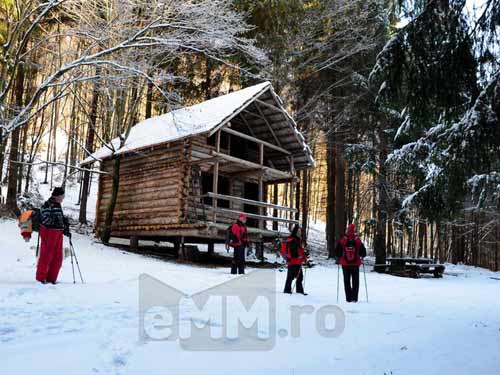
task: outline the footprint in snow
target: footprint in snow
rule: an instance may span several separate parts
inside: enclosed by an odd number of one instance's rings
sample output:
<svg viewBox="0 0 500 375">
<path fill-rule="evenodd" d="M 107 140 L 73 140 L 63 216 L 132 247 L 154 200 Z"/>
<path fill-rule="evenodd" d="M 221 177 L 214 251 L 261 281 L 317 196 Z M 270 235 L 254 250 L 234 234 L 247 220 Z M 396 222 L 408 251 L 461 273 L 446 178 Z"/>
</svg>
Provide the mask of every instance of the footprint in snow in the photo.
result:
<svg viewBox="0 0 500 375">
<path fill-rule="evenodd" d="M 120 354 L 118 354 L 113 357 L 113 361 L 114 365 L 118 367 L 122 367 L 126 365 L 126 357 Z"/>
<path fill-rule="evenodd" d="M 114 354 L 113 358 L 113 362 L 114 366 L 118 368 L 126 366 L 127 362 L 127 358 L 130 356 L 131 352 L 129 351 L 124 351 Z"/>
<path fill-rule="evenodd" d="M 16 332 L 16 329 L 13 327 L 4 327 L 0 328 L 0 336 L 5 336 L 12 333 Z"/>
<path fill-rule="evenodd" d="M 8 296 L 9 298 L 16 297 L 20 297 L 30 293 L 38 293 L 39 290 L 35 288 L 20 288 L 11 292 Z"/>
</svg>

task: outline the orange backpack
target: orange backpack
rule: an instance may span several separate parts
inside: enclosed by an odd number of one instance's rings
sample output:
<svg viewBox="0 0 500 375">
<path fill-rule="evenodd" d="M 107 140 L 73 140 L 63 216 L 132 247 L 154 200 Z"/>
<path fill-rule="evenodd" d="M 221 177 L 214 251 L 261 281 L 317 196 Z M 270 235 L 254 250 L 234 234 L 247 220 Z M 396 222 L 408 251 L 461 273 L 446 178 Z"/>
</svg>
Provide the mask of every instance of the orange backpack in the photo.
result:
<svg viewBox="0 0 500 375">
<path fill-rule="evenodd" d="M 33 231 L 39 231 L 40 221 L 40 209 L 34 209 L 32 210 L 27 210 L 21 214 L 18 220 L 18 225 L 21 231 L 21 235 L 27 243 L 31 239 L 31 235 Z"/>
</svg>

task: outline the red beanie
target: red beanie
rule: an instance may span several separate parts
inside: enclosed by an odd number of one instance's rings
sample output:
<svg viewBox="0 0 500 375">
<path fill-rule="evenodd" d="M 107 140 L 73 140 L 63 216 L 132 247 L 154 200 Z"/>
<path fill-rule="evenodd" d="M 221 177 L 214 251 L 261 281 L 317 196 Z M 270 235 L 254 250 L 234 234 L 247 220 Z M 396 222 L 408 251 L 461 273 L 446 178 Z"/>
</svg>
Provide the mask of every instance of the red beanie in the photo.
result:
<svg viewBox="0 0 500 375">
<path fill-rule="evenodd" d="M 349 238 L 353 238 L 355 236 L 356 228 L 355 224 L 349 224 L 348 226 L 347 235 Z"/>
<path fill-rule="evenodd" d="M 243 213 L 242 212 L 239 216 L 239 219 L 242 220 L 247 218 L 247 215 Z"/>
</svg>

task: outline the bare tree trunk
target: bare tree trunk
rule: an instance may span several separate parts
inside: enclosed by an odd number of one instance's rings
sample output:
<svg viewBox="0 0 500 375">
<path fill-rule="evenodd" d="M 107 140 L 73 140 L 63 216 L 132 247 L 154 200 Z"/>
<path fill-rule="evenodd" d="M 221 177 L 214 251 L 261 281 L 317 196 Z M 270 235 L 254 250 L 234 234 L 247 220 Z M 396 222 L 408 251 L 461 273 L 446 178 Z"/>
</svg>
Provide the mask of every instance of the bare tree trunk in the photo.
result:
<svg viewBox="0 0 500 375">
<path fill-rule="evenodd" d="M 152 107 L 153 87 L 153 83 L 150 81 L 148 81 L 147 84 L 146 102 L 145 113 L 145 117 L 146 119 L 151 117 L 152 115 Z"/>
<path fill-rule="evenodd" d="M 47 148 L 46 157 L 46 161 L 45 177 L 43 183 L 43 184 L 47 184 L 48 182 L 48 177 L 49 163 L 51 150 L 52 148 L 51 143 L 52 139 L 53 123 L 54 122 L 50 121 L 49 135 L 49 139 Z M 52 112 L 51 114 L 51 119 L 52 117 Z"/>
<path fill-rule="evenodd" d="M 347 177 L 348 175 L 347 184 L 347 207 L 346 211 L 347 217 L 347 223 L 353 223 L 354 209 L 354 191 L 355 187 L 354 178 L 355 178 L 352 169 L 348 168 L 348 170 Z"/>
<path fill-rule="evenodd" d="M 19 164 L 17 163 L 19 155 L 19 141 L 21 129 L 17 128 L 11 133 L 11 145 L 9 157 L 9 174 L 7 192 L 6 205 L 8 209 L 13 211 L 17 215 L 21 214 L 17 206 L 17 187 Z M 15 87 L 15 104 L 17 109 L 21 109 L 23 102 L 24 81 L 25 75 L 24 67 L 21 63 L 17 68 L 17 73 Z"/>
<path fill-rule="evenodd" d="M 2 199 L 2 186 L 3 178 L 4 162 L 4 158 L 7 140 L 8 139 L 1 138 L 0 136 L 0 204 L 3 204 Z"/>
<path fill-rule="evenodd" d="M 21 152 L 19 160 L 23 162 L 24 162 L 26 151 L 26 146 L 28 134 L 29 124 L 28 124 L 23 128 L 22 137 L 21 148 Z M 18 178 L 17 194 L 21 194 L 22 188 L 23 174 L 24 168 L 23 164 L 20 164 L 18 168 L 19 173 Z"/>
<path fill-rule="evenodd" d="M 99 83 L 95 82 L 93 87 L 91 104 L 91 108 L 89 116 L 89 123 L 86 144 L 86 150 L 89 152 L 93 152 L 93 147 L 96 128 L 97 122 L 97 115 L 99 96 Z M 79 222 L 82 224 L 87 224 L 87 206 L 88 194 L 90 183 L 91 175 L 89 171 L 83 171 L 83 177 L 82 188 L 80 201 Z M 100 72 L 100 68 L 98 66 L 96 69 L 96 76 L 99 76 Z"/>
<path fill-rule="evenodd" d="M 432 222 L 430 226 L 431 228 L 431 242 L 429 245 L 429 257 L 432 259 L 434 259 L 434 255 L 435 253 L 434 249 L 434 245 L 436 242 L 436 229 L 434 224 Z"/>
<path fill-rule="evenodd" d="M 334 143 L 334 137 L 331 131 L 327 136 L 327 203 L 326 226 L 326 235 L 327 247 L 329 258 L 334 258 L 335 240 L 336 242 L 335 233 L 335 225 L 337 217 L 335 215 L 335 200 L 336 172 L 335 174 L 336 166 Z"/>
<path fill-rule="evenodd" d="M 205 62 L 205 78 L 203 83 L 202 84 L 202 91 L 204 92 L 205 100 L 208 100 L 212 98 L 212 94 L 211 90 L 212 84 L 212 66 L 211 59 L 206 57 Z"/>
<path fill-rule="evenodd" d="M 70 118 L 70 122 L 68 132 L 68 138 L 65 159 L 65 164 L 63 184 L 65 187 L 68 173 L 71 173 L 71 169 L 67 166 L 72 165 L 70 160 L 70 156 L 72 148 L 73 143 L 74 131 L 74 125 L 76 118 L 76 114 L 77 110 L 76 109 L 77 105 L 76 98 L 76 94 L 72 94 L 74 95 L 72 103 L 71 113 Z M 76 84 L 75 89 L 76 91 Z"/>
<path fill-rule="evenodd" d="M 495 264 L 494 266 L 494 270 L 496 273 L 499 269 L 498 257 L 499 249 L 499 242 L 497 239 L 495 242 L 495 255 L 494 260 Z M 495 238 L 498 239 L 499 237 L 499 225 L 497 224 L 495 225 L 496 229 L 496 231 L 495 229 L 496 234 Z"/>
<path fill-rule="evenodd" d="M 393 242 L 393 228 L 392 224 L 388 219 L 387 226 L 387 231 L 388 235 L 387 236 L 386 247 L 386 251 L 387 255 L 392 256 Z"/>
<path fill-rule="evenodd" d="M 423 255 L 426 259 L 429 255 L 429 245 L 427 239 L 429 237 L 428 234 L 428 226 L 425 224 L 423 228 L 424 233 L 423 235 L 424 239 L 423 246 L 424 246 L 423 251 Z M 433 237 L 432 228 L 431 229 L 431 236 L 430 247 L 432 253 L 432 249 L 434 239 Z M 430 255 L 432 258 L 432 254 Z"/>
<path fill-rule="evenodd" d="M 421 221 L 419 221 L 418 228 L 418 244 L 417 257 L 421 258 L 423 254 L 425 229 L 426 224 Z M 427 242 L 427 240 L 425 237 L 425 242 Z"/>
<path fill-rule="evenodd" d="M 307 235 L 309 208 L 308 200 L 309 192 L 309 173 L 307 169 L 302 170 L 302 194 L 301 198 L 302 226 L 302 232 L 304 235 L 307 240 Z"/>
<path fill-rule="evenodd" d="M 54 168 L 56 167 L 55 163 L 57 162 L 57 133 L 59 117 L 59 101 L 55 101 L 53 107 L 53 133 L 51 159 L 52 163 L 51 168 L 51 179 L 50 184 L 51 190 L 54 186 Z"/>
<path fill-rule="evenodd" d="M 120 164 L 121 160 L 119 155 L 115 155 L 113 162 L 113 171 L 112 178 L 113 182 L 112 187 L 112 192 L 109 205 L 106 210 L 105 220 L 101 237 L 102 243 L 108 244 L 111 236 L 112 224 L 114 212 L 118 195 L 120 178 L 119 174 L 120 170 Z"/>
<path fill-rule="evenodd" d="M 377 217 L 376 232 L 374 242 L 374 250 L 376 258 L 375 264 L 386 264 L 386 230 L 388 203 L 386 172 L 385 163 L 387 156 L 387 144 L 386 135 L 383 129 L 379 129 L 378 133 L 379 143 L 379 156 L 378 154 L 379 164 L 377 182 L 376 186 L 378 191 L 378 197 L 376 206 L 377 210 Z M 400 241 L 404 241 L 402 237 Z"/>
<path fill-rule="evenodd" d="M 344 148 L 337 143 L 335 147 L 335 219 L 335 241 L 337 241 L 344 235 L 346 228 L 346 213 L 345 168 L 345 162 L 343 156 L 343 152 Z"/>
<path fill-rule="evenodd" d="M 114 212 L 118 196 L 120 179 L 120 166 L 121 160 L 119 155 L 114 155 L 113 157 L 112 192 L 109 205 L 106 209 L 105 219 L 101 239 L 104 243 L 108 243 L 111 236 Z M 129 103 L 129 117 L 127 122 L 125 119 L 125 104 L 126 98 L 122 96 L 117 96 L 117 105 L 116 116 L 117 127 L 125 127 L 125 136 L 121 139 L 120 148 L 123 147 L 131 128 L 136 120 L 136 110 L 138 102 L 139 102 L 138 97 L 137 85 L 134 85 L 131 94 L 131 99 Z"/>
</svg>

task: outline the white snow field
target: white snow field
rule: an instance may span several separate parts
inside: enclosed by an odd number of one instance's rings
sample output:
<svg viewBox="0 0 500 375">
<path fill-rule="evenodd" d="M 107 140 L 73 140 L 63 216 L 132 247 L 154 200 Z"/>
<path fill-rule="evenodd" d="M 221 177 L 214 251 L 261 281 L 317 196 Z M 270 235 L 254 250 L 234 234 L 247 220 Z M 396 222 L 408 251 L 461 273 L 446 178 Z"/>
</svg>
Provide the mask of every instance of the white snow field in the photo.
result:
<svg viewBox="0 0 500 375">
<path fill-rule="evenodd" d="M 278 338 L 272 351 L 226 352 L 193 352 L 182 350 L 178 342 L 139 342 L 138 275 L 147 273 L 187 293 L 195 293 L 233 278 L 226 268 L 203 268 L 163 261 L 106 247 L 82 235 L 74 234 L 74 243 L 86 284 L 72 284 L 71 263 L 66 259 L 57 285 L 42 285 L 34 282 L 36 237 L 28 245 L 20 238 L 15 220 L 0 221 L 0 371 L 1 375 L 14 374 L 294 374 L 465 374 L 500 375 L 500 279 L 500 274 L 474 268 L 448 266 L 444 279 L 424 278 L 417 280 L 367 273 L 370 303 L 365 302 L 364 286 L 361 282 L 360 304 L 339 303 L 346 315 L 346 329 L 338 338 L 323 338 L 314 330 L 314 319 L 307 315 L 303 317 L 301 338 Z M 285 273 L 277 273 L 278 328 L 287 328 L 289 306 L 310 304 L 317 308 L 336 302 L 337 267 L 325 262 L 307 271 L 306 286 L 309 296 L 281 294 Z"/>
</svg>

